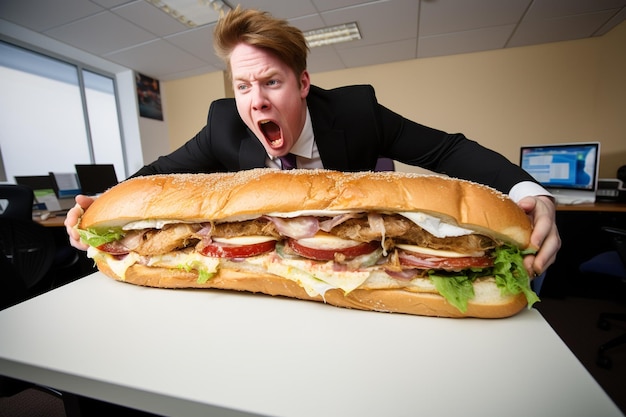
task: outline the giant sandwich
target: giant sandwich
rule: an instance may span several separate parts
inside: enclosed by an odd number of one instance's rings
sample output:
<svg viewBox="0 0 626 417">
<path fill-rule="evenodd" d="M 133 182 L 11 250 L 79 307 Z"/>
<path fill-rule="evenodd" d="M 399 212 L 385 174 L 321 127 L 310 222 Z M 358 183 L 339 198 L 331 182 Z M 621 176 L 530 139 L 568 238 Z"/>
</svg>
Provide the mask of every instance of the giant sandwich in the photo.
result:
<svg viewBox="0 0 626 417">
<path fill-rule="evenodd" d="M 103 273 L 117 280 L 140 285 L 169 288 L 214 288 L 255 292 L 323 302 L 341 307 L 432 316 L 497 318 L 511 316 L 538 300 L 530 287 L 530 279 L 522 263 L 523 254 L 534 251 L 529 246 L 531 226 L 525 213 L 506 196 L 491 188 L 467 181 L 438 176 L 387 172 L 344 173 L 325 170 L 292 170 L 257 169 L 235 173 L 159 175 L 133 178 L 119 184 L 103 194 L 86 210 L 77 226 L 82 240 L 91 246 L 87 252 Z"/>
</svg>

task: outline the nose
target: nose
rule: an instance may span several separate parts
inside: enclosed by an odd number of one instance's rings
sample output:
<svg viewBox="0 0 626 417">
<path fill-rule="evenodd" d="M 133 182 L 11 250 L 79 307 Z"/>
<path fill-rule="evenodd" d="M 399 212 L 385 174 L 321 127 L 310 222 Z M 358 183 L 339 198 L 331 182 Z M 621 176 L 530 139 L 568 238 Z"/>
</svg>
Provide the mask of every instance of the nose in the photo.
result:
<svg viewBox="0 0 626 417">
<path fill-rule="evenodd" d="M 270 102 L 262 88 L 253 88 L 252 95 L 252 108 L 255 110 L 266 110 L 270 108 Z"/>
</svg>

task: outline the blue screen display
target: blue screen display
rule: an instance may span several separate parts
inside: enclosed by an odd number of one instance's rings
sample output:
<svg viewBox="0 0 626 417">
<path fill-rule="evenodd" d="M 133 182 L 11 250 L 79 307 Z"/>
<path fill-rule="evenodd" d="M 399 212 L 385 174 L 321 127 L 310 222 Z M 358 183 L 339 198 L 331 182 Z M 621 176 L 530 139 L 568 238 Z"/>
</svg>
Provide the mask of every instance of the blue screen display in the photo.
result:
<svg viewBox="0 0 626 417">
<path fill-rule="evenodd" d="M 548 145 L 542 146 L 526 146 L 521 148 L 520 166 L 545 187 L 566 188 L 585 190 L 594 190 L 598 168 L 598 143 L 584 143 L 580 144 Z"/>
</svg>

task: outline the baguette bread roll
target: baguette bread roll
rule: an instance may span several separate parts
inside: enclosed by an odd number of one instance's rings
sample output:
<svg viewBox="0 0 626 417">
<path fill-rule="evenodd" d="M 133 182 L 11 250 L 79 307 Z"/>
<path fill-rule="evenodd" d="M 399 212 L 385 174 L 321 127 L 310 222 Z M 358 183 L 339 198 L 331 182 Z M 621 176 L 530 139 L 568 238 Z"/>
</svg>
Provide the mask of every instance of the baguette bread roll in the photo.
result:
<svg viewBox="0 0 626 417">
<path fill-rule="evenodd" d="M 281 171 L 266 168 L 234 173 L 200 174 L 174 174 L 132 178 L 108 190 L 87 209 L 80 221 L 79 228 L 97 233 L 145 224 L 151 229 L 159 229 L 164 225 L 176 223 L 212 225 L 243 222 L 264 216 L 297 217 L 302 214 L 327 217 L 343 213 L 375 213 L 385 215 L 400 213 L 422 213 L 435 220 L 486 237 L 498 243 L 524 249 L 529 246 L 531 229 L 530 221 L 523 211 L 505 195 L 491 188 L 467 181 L 438 176 L 392 172 L 345 173 L 323 170 L 303 170 Z M 214 274 L 208 280 L 200 279 L 196 269 L 164 267 L 138 256 L 121 270 L 114 266 L 118 259 L 95 248 L 90 254 L 103 273 L 115 279 L 139 285 L 169 288 L 212 288 L 263 293 L 307 300 L 321 301 L 340 307 L 431 316 L 496 318 L 514 315 L 528 304 L 524 293 L 504 294 L 497 286 L 493 277 L 484 276 L 473 281 L 474 295 L 467 303 L 466 311 L 461 311 L 438 293 L 427 276 L 414 279 L 410 285 L 390 277 L 380 267 L 358 287 L 347 291 L 337 288 L 328 288 L 317 294 L 297 279 L 288 278 L 267 269 L 274 262 L 282 262 L 275 253 L 256 258 L 272 256 L 272 260 L 260 262 L 221 260 Z"/>
<path fill-rule="evenodd" d="M 119 227 L 131 222 L 147 219 L 169 219 L 185 221 L 226 221 L 256 217 L 260 214 L 306 211 L 343 211 L 348 210 L 393 212 L 418 211 L 427 213 L 463 227 L 498 238 L 523 248 L 529 245 L 531 228 L 530 221 L 521 209 L 505 195 L 492 188 L 472 182 L 440 176 L 393 172 L 346 173 L 320 170 L 301 170 L 281 171 L 270 169 L 256 169 L 233 173 L 160 175 L 132 178 L 113 187 L 93 203 L 81 219 L 81 228 L 102 228 Z"/>
</svg>

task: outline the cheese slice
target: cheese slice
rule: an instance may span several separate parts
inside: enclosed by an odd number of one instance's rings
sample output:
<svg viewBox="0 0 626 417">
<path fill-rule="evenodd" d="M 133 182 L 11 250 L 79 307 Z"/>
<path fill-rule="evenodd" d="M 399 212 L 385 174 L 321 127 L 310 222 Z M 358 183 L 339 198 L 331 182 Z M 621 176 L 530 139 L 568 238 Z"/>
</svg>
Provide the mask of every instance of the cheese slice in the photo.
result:
<svg viewBox="0 0 626 417">
<path fill-rule="evenodd" d="M 256 244 L 263 243 L 274 240 L 278 240 L 276 238 L 269 236 L 240 236 L 238 237 L 226 238 L 216 237 L 212 237 L 212 240 L 217 243 L 234 245 L 239 246 L 251 245 Z"/>
<path fill-rule="evenodd" d="M 353 271 L 339 271 L 334 269 L 332 261 L 324 263 L 315 262 L 304 259 L 286 259 L 274 260 L 267 257 L 264 265 L 268 272 L 278 275 L 296 282 L 305 288 L 308 294 L 312 296 L 321 295 L 323 296 L 326 290 L 333 288 L 339 288 L 347 294 L 360 286 L 369 278 L 371 271 L 367 270 Z"/>
<path fill-rule="evenodd" d="M 105 252 L 99 250 L 93 247 L 89 247 L 87 252 L 87 256 L 93 259 L 102 258 L 106 259 L 107 264 L 112 271 L 123 280 L 125 279 L 125 275 L 128 268 L 136 263 L 140 259 L 139 255 L 135 253 L 131 253 L 119 259 Z"/>
<path fill-rule="evenodd" d="M 453 251 L 432 249 L 415 245 L 405 244 L 396 244 L 395 246 L 401 249 L 422 254 L 439 257 L 456 258 L 472 256 L 483 256 L 485 252 L 481 251 L 469 254 Z"/>
<path fill-rule="evenodd" d="M 297 239 L 298 243 L 309 248 L 323 250 L 335 250 L 344 249 L 360 245 L 362 242 L 344 239 L 322 232 L 318 232 L 315 236 L 308 238 Z"/>
</svg>

